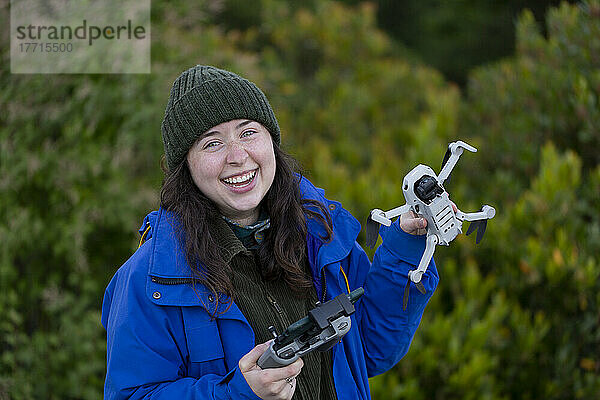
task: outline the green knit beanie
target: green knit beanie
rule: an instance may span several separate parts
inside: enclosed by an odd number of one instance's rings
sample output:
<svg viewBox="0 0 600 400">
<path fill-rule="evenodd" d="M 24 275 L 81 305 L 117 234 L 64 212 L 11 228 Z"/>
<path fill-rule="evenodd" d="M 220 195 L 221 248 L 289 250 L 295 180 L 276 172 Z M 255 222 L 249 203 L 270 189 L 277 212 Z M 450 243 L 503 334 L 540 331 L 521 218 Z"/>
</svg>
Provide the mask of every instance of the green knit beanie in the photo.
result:
<svg viewBox="0 0 600 400">
<path fill-rule="evenodd" d="M 189 150 L 200 135 L 216 125 L 235 119 L 247 119 L 259 122 L 269 131 L 275 144 L 280 145 L 280 130 L 274 113 L 264 93 L 253 83 L 233 73 L 210 66 L 197 65 L 183 72 L 175 81 L 171 90 L 161 128 L 167 164 L 170 171 L 184 160 Z"/>
</svg>

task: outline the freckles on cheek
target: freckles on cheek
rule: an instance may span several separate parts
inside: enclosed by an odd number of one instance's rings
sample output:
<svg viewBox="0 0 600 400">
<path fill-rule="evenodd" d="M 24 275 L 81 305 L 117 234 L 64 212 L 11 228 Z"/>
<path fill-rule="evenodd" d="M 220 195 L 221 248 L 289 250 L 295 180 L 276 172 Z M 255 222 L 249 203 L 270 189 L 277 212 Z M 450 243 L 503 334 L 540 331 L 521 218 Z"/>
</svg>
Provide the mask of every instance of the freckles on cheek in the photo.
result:
<svg viewBox="0 0 600 400">
<path fill-rule="evenodd" d="M 194 160 L 193 165 L 194 170 L 196 175 L 203 178 L 203 179 L 212 178 L 218 179 L 220 172 L 219 163 L 214 160 L 207 157 L 199 157 Z"/>
<path fill-rule="evenodd" d="M 200 158 L 196 156 L 197 157 L 192 157 L 188 158 L 188 165 L 192 176 L 194 181 L 198 184 L 198 181 L 203 179 L 205 175 L 205 164 Z"/>
</svg>

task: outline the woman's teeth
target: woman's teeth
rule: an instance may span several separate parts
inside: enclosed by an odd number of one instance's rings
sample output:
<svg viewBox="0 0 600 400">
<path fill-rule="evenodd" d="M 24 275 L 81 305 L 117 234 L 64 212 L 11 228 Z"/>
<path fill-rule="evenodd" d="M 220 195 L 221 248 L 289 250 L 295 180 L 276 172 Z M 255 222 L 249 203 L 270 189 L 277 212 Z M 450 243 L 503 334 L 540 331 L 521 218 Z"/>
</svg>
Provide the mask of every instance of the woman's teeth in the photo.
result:
<svg viewBox="0 0 600 400">
<path fill-rule="evenodd" d="M 251 182 L 254 177 L 255 176 L 257 171 L 256 170 L 251 172 L 250 172 L 243 175 L 223 179 L 224 182 L 228 184 L 238 186 L 242 186 Z"/>
</svg>

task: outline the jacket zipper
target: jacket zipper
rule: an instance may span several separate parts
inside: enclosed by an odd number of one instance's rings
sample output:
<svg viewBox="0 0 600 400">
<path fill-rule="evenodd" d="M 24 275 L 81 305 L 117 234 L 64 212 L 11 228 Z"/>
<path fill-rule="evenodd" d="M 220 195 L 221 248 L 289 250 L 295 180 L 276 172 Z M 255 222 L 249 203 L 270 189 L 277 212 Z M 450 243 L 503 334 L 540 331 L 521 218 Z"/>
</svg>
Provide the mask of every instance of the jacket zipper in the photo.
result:
<svg viewBox="0 0 600 400">
<path fill-rule="evenodd" d="M 273 299 L 271 295 L 267 293 L 266 295 L 267 299 L 272 305 L 276 310 L 280 316 L 283 322 L 285 320 L 283 310 L 279 304 Z"/>
<path fill-rule="evenodd" d="M 152 282 L 165 285 L 192 284 L 197 281 L 193 278 L 167 278 L 152 276 L 151 277 Z M 322 295 L 321 298 L 321 303 L 324 303 L 326 300 L 327 289 L 325 271 L 323 267 L 321 270 Z M 282 319 L 284 319 L 284 315 L 283 310 L 279 304 L 267 293 L 266 295 L 267 299 L 272 305 L 276 310 Z"/>
<path fill-rule="evenodd" d="M 191 284 L 195 282 L 195 278 L 165 278 L 161 277 L 151 276 L 151 278 L 152 282 L 165 285 Z"/>
<path fill-rule="evenodd" d="M 327 286 L 326 284 L 325 267 L 321 268 L 321 276 L 322 292 L 322 296 L 321 303 L 325 303 L 326 302 Z"/>
</svg>

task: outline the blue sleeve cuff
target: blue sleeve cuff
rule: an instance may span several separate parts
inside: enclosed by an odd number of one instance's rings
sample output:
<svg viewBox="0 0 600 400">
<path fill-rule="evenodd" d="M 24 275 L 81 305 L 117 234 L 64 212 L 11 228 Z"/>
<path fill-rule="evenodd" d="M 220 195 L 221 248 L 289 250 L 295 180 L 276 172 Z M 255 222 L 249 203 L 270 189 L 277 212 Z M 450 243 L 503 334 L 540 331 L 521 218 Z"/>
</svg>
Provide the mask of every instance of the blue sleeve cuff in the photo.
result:
<svg viewBox="0 0 600 400">
<path fill-rule="evenodd" d="M 227 382 L 228 388 L 228 393 L 231 399 L 261 400 L 252 390 L 237 366 L 235 369 L 231 371 L 224 377 L 223 381 Z"/>
<path fill-rule="evenodd" d="M 407 233 L 402 230 L 399 224 L 399 218 L 389 227 L 381 226 L 380 231 L 380 235 L 383 241 L 382 246 L 384 246 L 388 251 L 399 259 L 415 266 L 419 264 L 426 246 L 426 235 L 412 235 Z"/>
</svg>

